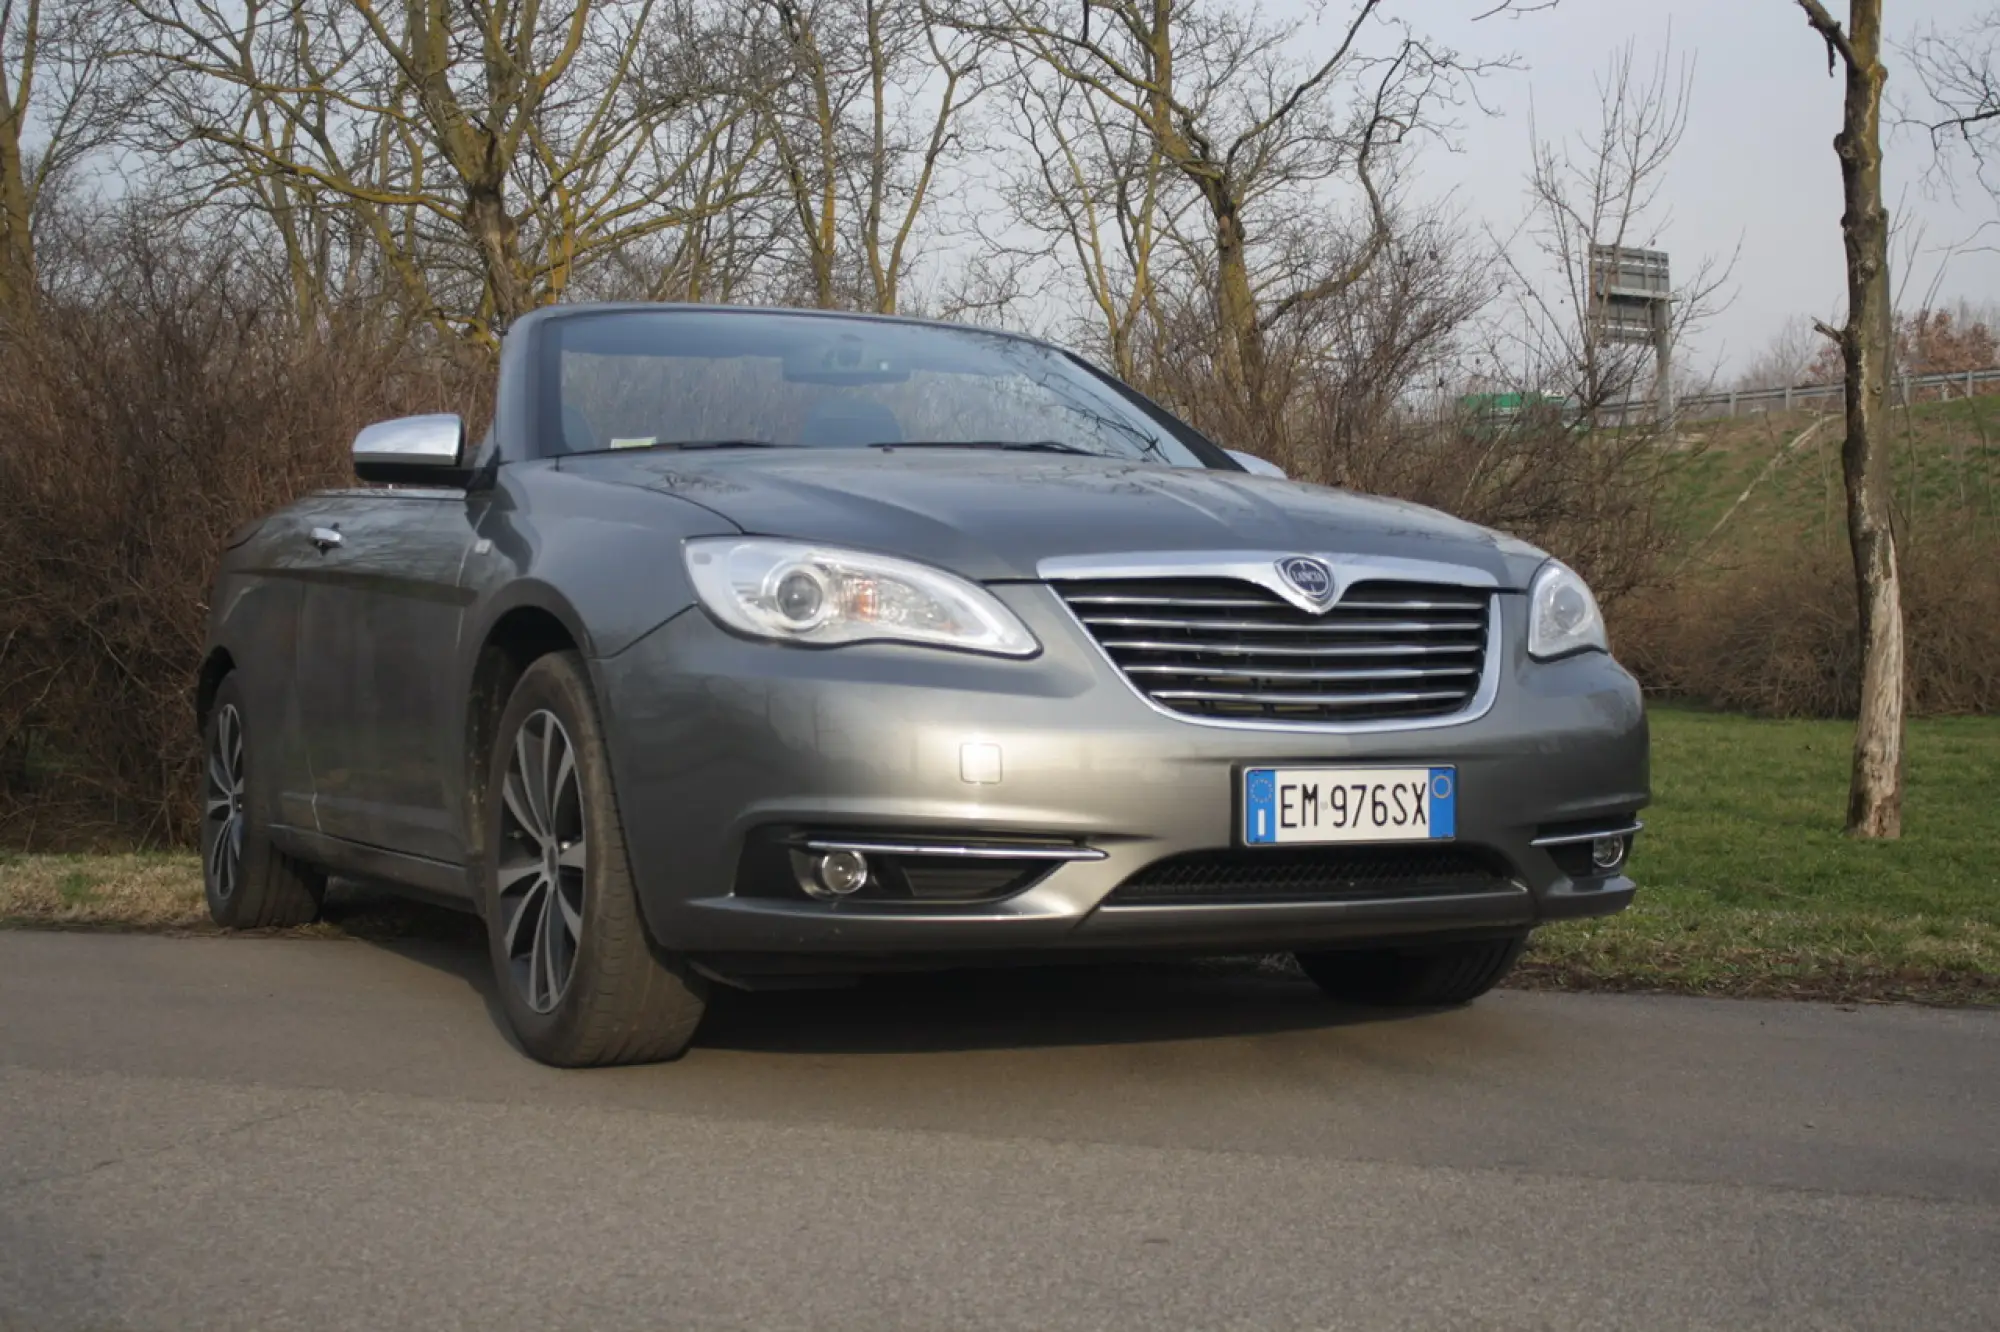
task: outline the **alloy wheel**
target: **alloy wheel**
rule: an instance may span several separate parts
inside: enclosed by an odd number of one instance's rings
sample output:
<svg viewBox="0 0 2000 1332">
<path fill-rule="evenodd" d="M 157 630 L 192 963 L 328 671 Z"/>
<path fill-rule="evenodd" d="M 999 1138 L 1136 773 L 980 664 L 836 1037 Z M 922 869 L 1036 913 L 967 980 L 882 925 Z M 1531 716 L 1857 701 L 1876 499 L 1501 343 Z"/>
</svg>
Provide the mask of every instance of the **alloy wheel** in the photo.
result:
<svg viewBox="0 0 2000 1332">
<path fill-rule="evenodd" d="M 528 715 L 516 733 L 501 793 L 501 824 L 497 863 L 497 891 L 503 955 L 519 995 L 532 1011 L 543 1014 L 553 1011 L 570 985 L 581 935 L 587 853 L 583 802 L 574 746 L 558 718 L 545 708 Z"/>
<path fill-rule="evenodd" d="M 240 881 L 245 818 L 244 807 L 244 762 L 241 716 L 234 704 L 226 704 L 218 711 L 207 757 L 205 783 L 204 822 L 213 825 L 204 864 L 204 874 L 217 901 L 227 902 L 234 894 Z"/>
</svg>

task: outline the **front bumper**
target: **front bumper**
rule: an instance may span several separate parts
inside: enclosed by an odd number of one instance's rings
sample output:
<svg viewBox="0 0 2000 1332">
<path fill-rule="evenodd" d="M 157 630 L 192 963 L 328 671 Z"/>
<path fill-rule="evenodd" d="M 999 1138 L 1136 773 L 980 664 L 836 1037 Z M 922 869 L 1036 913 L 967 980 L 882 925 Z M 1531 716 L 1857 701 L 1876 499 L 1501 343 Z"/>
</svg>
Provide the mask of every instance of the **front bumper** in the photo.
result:
<svg viewBox="0 0 2000 1332">
<path fill-rule="evenodd" d="M 724 632 L 698 610 L 682 614 L 619 654 L 593 662 L 632 865 L 648 927 L 664 946 L 693 953 L 889 956 L 1085 949 L 1276 950 L 1357 940 L 1519 930 L 1554 918 L 1615 912 L 1631 899 L 1633 883 L 1621 875 L 1572 879 L 1534 838 L 1550 826 L 1624 821 L 1648 802 L 1647 731 L 1640 691 L 1632 678 L 1602 653 L 1535 664 L 1524 653 L 1525 598 L 1499 594 L 1501 684 L 1491 709 L 1456 725 L 1363 733 L 1207 727 L 1157 713 L 1129 688 L 1045 585 L 994 587 L 1045 645 L 1042 656 L 1021 662 L 880 644 L 819 651 L 748 641 Z M 1107 905 L 1104 899 L 1138 870 L 1166 857 L 1234 845 L 1237 771 L 1246 763 L 1456 764 L 1460 789 L 1457 840 L 1503 859 L 1512 874 L 1490 892 L 1318 902 Z M 749 840 L 777 826 L 912 837 L 1022 837 L 1082 843 L 1104 858 L 1060 865 L 1024 891 L 999 902 L 927 905 L 738 895 L 738 868 Z M 964 746 L 997 747 L 999 781 L 968 782 Z"/>
</svg>

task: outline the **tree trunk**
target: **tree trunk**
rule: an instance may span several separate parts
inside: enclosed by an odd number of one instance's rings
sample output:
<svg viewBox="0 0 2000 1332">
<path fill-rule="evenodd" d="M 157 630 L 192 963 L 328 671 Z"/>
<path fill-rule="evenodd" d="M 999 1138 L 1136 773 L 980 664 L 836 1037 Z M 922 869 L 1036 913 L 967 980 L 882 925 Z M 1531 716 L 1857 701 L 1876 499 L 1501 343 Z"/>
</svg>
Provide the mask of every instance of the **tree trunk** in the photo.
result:
<svg viewBox="0 0 2000 1332">
<path fill-rule="evenodd" d="M 269 214 L 285 253 L 287 272 L 292 294 L 294 318 L 300 331 L 309 331 L 317 326 L 321 300 L 325 290 L 324 276 L 312 262 L 312 255 L 300 233 L 298 210 L 294 202 L 294 186 L 282 178 L 272 178 L 264 184 Z"/>
<path fill-rule="evenodd" d="M 23 154 L 16 136 L 17 127 L 8 110 L 4 95 L 0 95 L 0 313 L 20 313 L 25 311 L 36 289 L 35 268 L 31 232 L 31 207 Z M 4 93 L 4 79 L 0 79 L 0 93 Z"/>
<path fill-rule="evenodd" d="M 1226 184 L 1216 183 L 1210 201 L 1214 227 L 1217 267 L 1217 303 L 1227 365 L 1243 404 L 1257 425 L 1264 425 L 1264 349 L 1258 305 L 1249 273 L 1246 237 L 1234 199 L 1228 195 Z"/>
<path fill-rule="evenodd" d="M 780 14 L 801 63 L 810 79 L 818 164 L 817 207 L 808 207 L 809 194 L 800 189 L 799 206 L 808 231 L 807 239 L 815 305 L 823 310 L 837 308 L 835 277 L 840 175 L 839 138 L 841 124 L 831 93 L 826 57 L 806 13 L 796 4 L 780 5 Z M 795 181 L 795 189 L 801 188 L 804 182 Z"/>
<path fill-rule="evenodd" d="M 1842 225 L 1848 275 L 1848 316 L 1840 339 L 1844 358 L 1847 435 L 1842 454 L 1850 540 L 1855 566 L 1863 670 L 1846 831 L 1865 838 L 1896 838 L 1901 832 L 1905 682 L 1903 622 L 1895 541 L 1891 520 L 1887 396 L 1893 350 L 1887 215 L 1882 200 L 1881 102 L 1886 73 L 1880 59 L 1881 0 L 1851 0 L 1843 128 L 1835 140 L 1846 199 Z"/>
<path fill-rule="evenodd" d="M 823 213 L 821 228 L 811 240 L 810 266 L 814 289 L 814 304 L 818 309 L 834 309 L 838 304 L 835 291 L 834 255 L 831 247 L 832 241 L 826 234 L 826 225 L 832 221 L 832 213 Z"/>
<path fill-rule="evenodd" d="M 470 186 L 465 211 L 465 226 L 480 255 L 487 298 L 496 332 L 503 331 L 528 309 L 529 297 L 524 285 L 518 253 L 518 223 L 506 211 L 500 184 Z"/>
<path fill-rule="evenodd" d="M 1218 349 L 1226 382 L 1253 429 L 1263 429 L 1276 424 L 1265 411 L 1265 352 L 1257 295 L 1250 276 L 1247 233 L 1241 215 L 1241 199 L 1209 140 L 1191 124 L 1179 120 L 1173 99 L 1175 0 L 1152 0 L 1150 20 L 1140 31 L 1146 47 L 1149 82 L 1144 123 L 1157 150 L 1199 192 L 1209 215 L 1216 266 L 1214 294 L 1220 330 Z M 1275 439 L 1266 441 L 1266 448 L 1278 447 Z M 1131 26 L 1136 15 L 1128 13 L 1125 21 Z"/>
<path fill-rule="evenodd" d="M 1126 383 L 1137 383 L 1139 379 L 1133 357 L 1131 320 L 1113 320 L 1109 328 L 1109 347 L 1113 373 Z"/>
</svg>

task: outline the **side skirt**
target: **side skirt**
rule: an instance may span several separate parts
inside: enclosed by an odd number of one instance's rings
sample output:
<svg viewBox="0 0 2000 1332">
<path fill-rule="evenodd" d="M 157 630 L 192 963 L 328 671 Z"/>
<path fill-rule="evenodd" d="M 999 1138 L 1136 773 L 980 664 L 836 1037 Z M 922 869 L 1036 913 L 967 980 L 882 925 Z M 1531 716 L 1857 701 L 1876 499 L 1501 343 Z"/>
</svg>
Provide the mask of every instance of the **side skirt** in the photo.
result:
<svg viewBox="0 0 2000 1332">
<path fill-rule="evenodd" d="M 465 866 L 402 853 L 284 824 L 275 824 L 269 829 L 273 842 L 286 854 L 322 867 L 333 873 L 388 882 L 411 897 L 454 910 L 478 912 L 478 901 L 472 877 Z"/>
</svg>

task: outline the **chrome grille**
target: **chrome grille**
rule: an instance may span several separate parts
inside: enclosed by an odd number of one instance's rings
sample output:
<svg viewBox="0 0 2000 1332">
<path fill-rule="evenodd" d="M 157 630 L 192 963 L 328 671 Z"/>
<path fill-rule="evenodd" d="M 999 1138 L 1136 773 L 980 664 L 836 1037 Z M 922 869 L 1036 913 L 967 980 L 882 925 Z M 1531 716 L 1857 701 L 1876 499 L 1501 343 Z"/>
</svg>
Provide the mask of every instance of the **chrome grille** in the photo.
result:
<svg viewBox="0 0 2000 1332">
<path fill-rule="evenodd" d="M 1072 611 L 1136 688 L 1162 706 L 1187 715 L 1228 719 L 1310 722 L 1442 717 L 1466 710 L 1477 691 L 1485 663 L 1491 595 L 1477 589 L 1382 580 L 1357 582 L 1326 613 L 1309 613 L 1256 584 L 1226 578 L 1064 580 L 1054 585 Z"/>
</svg>

